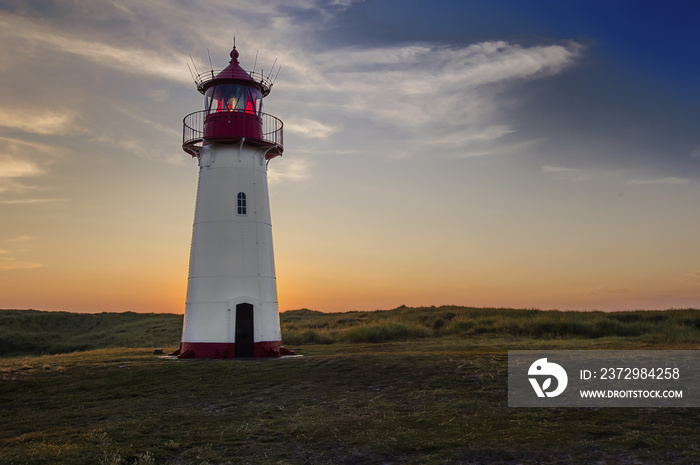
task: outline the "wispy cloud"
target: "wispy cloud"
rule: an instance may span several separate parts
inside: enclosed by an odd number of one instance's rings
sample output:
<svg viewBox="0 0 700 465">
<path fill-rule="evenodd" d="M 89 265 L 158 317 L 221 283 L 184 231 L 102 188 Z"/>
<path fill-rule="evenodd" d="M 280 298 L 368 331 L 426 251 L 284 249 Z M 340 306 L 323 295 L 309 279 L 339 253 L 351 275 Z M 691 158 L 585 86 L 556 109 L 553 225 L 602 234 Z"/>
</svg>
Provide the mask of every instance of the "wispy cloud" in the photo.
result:
<svg viewBox="0 0 700 465">
<path fill-rule="evenodd" d="M 305 112 L 297 115 L 339 128 L 337 134 L 355 130 L 359 123 L 368 127 L 362 138 L 354 137 L 357 143 L 379 137 L 390 143 L 391 149 L 383 152 L 388 156 L 406 156 L 414 151 L 428 135 L 433 144 L 443 142 L 453 148 L 452 152 L 471 156 L 506 152 L 508 146 L 524 141 L 505 138 L 516 133 L 518 128 L 509 123 L 508 108 L 518 102 L 502 97 L 503 92 L 519 82 L 559 73 L 573 65 L 581 54 L 584 47 L 573 42 L 559 45 L 524 47 L 501 41 L 494 41 L 459 47 L 448 47 L 428 43 L 368 48 L 349 48 L 295 57 L 292 63 L 284 63 L 284 97 L 295 99 L 281 102 L 288 108 L 302 100 Z"/>
<path fill-rule="evenodd" d="M 30 269 L 42 267 L 43 265 L 40 263 L 33 262 L 20 260 L 12 257 L 8 257 L 0 256 L 0 271 L 9 271 L 25 269 Z"/>
<path fill-rule="evenodd" d="M 0 154 L 0 193 L 8 193 L 19 194 L 41 190 L 41 188 L 27 181 L 46 174 L 46 170 L 38 164 L 30 160 L 6 154 Z M 21 201 L 18 199 L 2 199 L 1 203 L 15 203 Z"/>
<path fill-rule="evenodd" d="M 37 108 L 2 108 L 0 111 L 0 125 L 12 129 L 18 129 L 25 132 L 43 135 L 57 135 L 64 134 L 68 132 L 74 120 L 74 114 L 70 111 L 63 111 L 61 112 Z"/>
<path fill-rule="evenodd" d="M 337 131 L 337 127 L 328 125 L 308 118 L 297 118 L 291 117 L 289 122 L 285 124 L 284 129 L 287 131 L 300 134 L 310 138 L 326 138 Z"/>
<path fill-rule="evenodd" d="M 39 189 L 37 186 L 29 185 L 25 183 L 20 181 L 16 178 L 0 177 L 0 193 L 20 193 L 32 191 L 35 191 Z"/>
<path fill-rule="evenodd" d="M 157 130 L 169 137 L 177 139 L 182 135 L 180 131 L 172 127 L 166 126 L 159 122 L 144 117 L 133 111 L 123 107 L 115 105 L 114 109 L 123 113 L 133 120 L 142 123 L 143 126 Z"/>
<path fill-rule="evenodd" d="M 588 296 L 606 295 L 615 294 L 622 294 L 629 293 L 631 289 L 625 288 L 603 287 L 599 287 L 589 291 Z"/>
<path fill-rule="evenodd" d="M 275 185 L 287 182 L 300 182 L 308 180 L 310 178 L 311 168 L 311 164 L 308 160 L 301 158 L 290 160 L 281 160 L 270 164 L 268 179 L 270 185 Z M 283 167 L 281 168 L 277 166 L 283 163 Z"/>
<path fill-rule="evenodd" d="M 46 144 L 45 144 L 30 140 L 25 140 L 13 137 L 4 136 L 0 135 L 0 140 L 5 148 L 9 148 L 8 153 L 15 153 L 16 155 L 18 149 L 25 149 L 29 148 L 35 150 L 45 153 L 50 152 L 56 148 Z"/>
<path fill-rule="evenodd" d="M 31 248 L 31 243 L 33 240 L 32 236 L 23 235 L 0 240 L 0 244 L 4 245 L 0 250 L 0 271 L 7 271 L 36 268 L 44 266 L 40 263 L 19 259 L 15 257 L 16 254 L 27 251 Z"/>
<path fill-rule="evenodd" d="M 187 54 L 178 54 L 171 51 L 166 53 L 145 48 L 119 47 L 108 43 L 83 39 L 64 31 L 53 28 L 48 24 L 13 15 L 0 16 L 0 37 L 9 37 L 40 46 L 47 49 L 78 56 L 105 67 L 125 73 L 141 74 L 160 77 L 179 82 L 191 82 L 190 77 L 183 72 L 183 68 L 188 59 Z"/>
<path fill-rule="evenodd" d="M 541 167 L 542 173 L 547 174 L 566 174 L 577 173 L 582 170 L 575 168 L 557 166 L 549 165 L 545 165 Z"/>
<path fill-rule="evenodd" d="M 691 273 L 687 276 L 687 280 L 692 282 L 700 284 L 700 270 L 699 270 L 692 273 Z"/>
<path fill-rule="evenodd" d="M 624 179 L 631 175 L 621 170 L 609 170 L 594 168 L 576 168 L 552 165 L 542 165 L 541 172 L 545 175 L 561 180 L 570 181 L 588 181 L 604 179 L 613 179 L 620 183 L 631 185 L 682 185 L 690 183 L 690 179 L 675 177 L 664 177 L 640 179 Z"/>
<path fill-rule="evenodd" d="M 19 177 L 35 176 L 44 174 L 44 170 L 42 169 L 36 164 L 30 161 L 12 158 L 8 156 L 0 156 L 0 178 L 4 177 L 8 177 L 12 178 Z"/>
<path fill-rule="evenodd" d="M 46 174 L 45 170 L 37 164 L 29 160 L 22 159 L 8 155 L 0 155 L 0 193 L 13 193 L 15 194 L 40 190 L 37 186 L 32 185 L 25 182 L 25 178 L 31 178 Z M 17 202 L 17 200 L 3 200 L 3 202 Z"/>
<path fill-rule="evenodd" d="M 460 48 L 451 48 L 428 44 L 423 44 L 378 48 L 336 50 L 307 58 L 306 63 L 296 63 L 293 70 L 298 80 L 294 84 L 299 91 L 320 92 L 331 98 L 330 102 L 319 99 L 317 103 L 332 103 L 341 109 L 405 128 L 413 128 L 436 122 L 441 125 L 462 125 L 466 122 L 473 124 L 485 115 L 483 111 L 475 111 L 479 106 L 490 105 L 483 100 L 493 97 L 495 89 L 475 91 L 479 87 L 513 80 L 534 78 L 557 73 L 574 63 L 582 48 L 578 43 L 526 48 L 500 41 L 476 44 Z M 482 128 L 496 127 L 500 133 L 507 133 L 513 130 L 502 125 L 495 125 L 490 122 Z M 310 75 L 315 75 L 314 79 L 308 80 Z"/>
<path fill-rule="evenodd" d="M 230 46 L 232 27 L 236 33 L 249 68 L 253 59 L 252 36 L 263 55 L 280 56 L 283 80 L 276 89 L 275 107 L 293 118 L 285 118 L 286 130 L 308 139 L 328 139 L 352 128 L 349 119 L 370 122 L 374 128 L 384 128 L 383 137 L 396 139 L 391 145 L 396 153 L 407 154 L 406 147 L 415 147 L 427 132 L 436 141 L 462 147 L 462 155 L 504 153 L 508 144 L 502 139 L 518 130 L 503 117 L 509 104 L 500 99 L 500 92 L 512 83 L 557 74 L 575 64 L 585 47 L 574 42 L 526 47 L 502 41 L 492 41 L 464 46 L 447 46 L 425 43 L 370 47 L 350 47 L 310 53 L 306 44 L 309 34 L 308 25 L 294 19 L 300 10 L 319 15 L 322 21 L 328 20 L 353 5 L 351 0 L 324 2 L 304 0 L 257 3 L 218 1 L 195 9 L 158 0 L 146 4 L 130 0 L 119 2 L 100 1 L 79 7 L 73 1 L 59 0 L 63 17 L 49 21 L 9 14 L 0 19 L 0 37 L 14 40 L 33 50 L 35 54 L 79 57 L 103 70 L 111 70 L 120 75 L 133 74 L 192 85 L 185 66 L 192 52 L 197 60 L 197 51 L 162 41 L 184 15 L 207 22 L 207 28 L 184 32 L 183 42 L 219 48 Z M 0 119 L 0 123 L 23 130 L 55 134 L 70 128 L 77 119 L 84 123 L 82 130 L 114 145 L 124 146 L 130 143 L 109 132 L 125 127 L 117 117 L 114 125 L 99 126 L 91 116 L 95 110 L 78 105 L 80 115 L 46 114 L 43 121 L 34 115 L 32 124 Z M 153 159 L 161 159 L 170 149 L 156 150 L 139 142 L 133 147 L 123 147 Z M 117 30 L 107 27 L 97 31 L 95 26 L 100 18 L 115 18 L 120 22 L 119 42 L 111 40 Z M 161 87 L 143 89 L 143 95 L 163 103 L 169 92 Z M 145 123 L 172 138 L 177 137 L 163 123 L 138 115 Z M 94 20 L 84 27 L 71 29 L 61 26 L 87 14 Z M 263 37 L 252 32 L 260 21 L 273 25 Z M 147 25 L 158 25 L 166 32 L 155 39 Z M 234 10 L 238 21 L 231 25 L 231 14 Z M 221 67 L 216 53 L 212 53 L 216 67 Z M 140 139 L 132 130 L 131 141 Z M 367 133 L 362 140 L 371 140 L 372 135 Z M 107 77 L 105 85 L 115 81 Z"/>
<path fill-rule="evenodd" d="M 12 205 L 33 204 L 40 204 L 56 202 L 66 202 L 68 199 L 54 198 L 32 198 L 28 199 L 24 199 L 4 200 L 0 200 L 0 204 Z"/>
<path fill-rule="evenodd" d="M 627 184 L 634 185 L 681 185 L 690 183 L 690 179 L 675 177 L 664 177 L 662 178 L 640 179 L 627 180 Z"/>
<path fill-rule="evenodd" d="M 575 168 L 562 166 L 548 165 L 544 165 L 540 168 L 542 173 L 560 180 L 571 181 L 586 181 L 612 178 L 623 174 L 619 171 L 615 170 L 607 170 L 587 168 Z"/>
<path fill-rule="evenodd" d="M 5 238 L 0 240 L 0 243 L 7 244 L 30 244 L 35 238 L 29 235 L 24 234 L 22 235 Z"/>
</svg>

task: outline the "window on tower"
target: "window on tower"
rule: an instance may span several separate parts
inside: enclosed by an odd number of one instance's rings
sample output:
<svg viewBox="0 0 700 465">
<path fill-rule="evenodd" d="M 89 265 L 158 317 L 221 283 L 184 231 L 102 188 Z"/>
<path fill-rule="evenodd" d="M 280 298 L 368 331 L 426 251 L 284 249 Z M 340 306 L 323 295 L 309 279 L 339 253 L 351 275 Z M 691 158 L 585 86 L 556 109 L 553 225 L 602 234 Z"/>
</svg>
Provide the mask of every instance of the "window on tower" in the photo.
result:
<svg viewBox="0 0 700 465">
<path fill-rule="evenodd" d="M 242 192 L 239 192 L 237 196 L 237 214 L 240 215 L 246 215 L 247 213 L 246 195 Z"/>
<path fill-rule="evenodd" d="M 259 89 L 254 87 L 234 84 L 222 84 L 207 88 L 205 95 L 205 103 L 207 114 L 226 111 L 231 111 L 251 113 L 259 116 L 262 109 L 262 95 Z"/>
</svg>

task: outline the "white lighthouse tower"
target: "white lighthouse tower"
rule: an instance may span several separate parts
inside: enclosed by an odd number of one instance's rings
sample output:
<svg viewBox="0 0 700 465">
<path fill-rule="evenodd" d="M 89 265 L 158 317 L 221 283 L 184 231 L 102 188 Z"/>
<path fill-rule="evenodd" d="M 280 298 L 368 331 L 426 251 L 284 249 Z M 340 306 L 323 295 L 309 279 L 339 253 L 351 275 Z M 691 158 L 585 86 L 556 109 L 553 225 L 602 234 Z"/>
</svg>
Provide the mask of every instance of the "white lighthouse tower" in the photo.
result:
<svg viewBox="0 0 700 465">
<path fill-rule="evenodd" d="M 205 96 L 205 109 L 189 114 L 184 118 L 183 149 L 199 161 L 199 178 L 190 259 L 187 297 L 181 346 L 176 354 L 181 358 L 214 358 L 275 357 L 291 353 L 282 347 L 278 308 L 267 175 L 268 162 L 283 153 L 283 122 L 277 118 L 262 112 L 262 99 L 269 94 L 273 82 L 264 74 L 245 71 L 238 62 L 239 54 L 234 45 L 229 66 L 220 71 L 212 70 L 198 75 L 195 80 L 198 91 Z"/>
</svg>

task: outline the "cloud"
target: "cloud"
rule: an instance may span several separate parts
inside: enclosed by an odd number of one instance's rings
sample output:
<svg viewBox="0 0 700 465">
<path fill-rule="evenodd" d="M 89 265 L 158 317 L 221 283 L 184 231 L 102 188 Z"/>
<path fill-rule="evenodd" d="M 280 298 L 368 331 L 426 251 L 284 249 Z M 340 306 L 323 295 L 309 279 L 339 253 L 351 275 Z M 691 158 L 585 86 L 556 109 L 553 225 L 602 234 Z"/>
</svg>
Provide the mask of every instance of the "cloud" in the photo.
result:
<svg viewBox="0 0 700 465">
<path fill-rule="evenodd" d="M 171 92 L 167 90 L 163 89 L 154 89 L 146 91 L 146 95 L 155 102 L 160 103 L 166 102 L 171 96 Z"/>
<path fill-rule="evenodd" d="M 563 174 L 577 173 L 581 171 L 580 169 L 565 167 L 555 166 L 549 165 L 545 165 L 541 167 L 542 173 L 547 174 L 558 174 L 565 173 Z"/>
<path fill-rule="evenodd" d="M 213 0 L 195 5 L 164 0 L 152 0 L 145 2 L 134 0 L 98 0 L 87 2 L 72 0 L 54 0 L 50 19 L 40 6 L 27 5 L 19 15 L 4 11 L 0 19 L 0 39 L 7 43 L 12 39 L 26 56 L 34 57 L 40 52 L 55 52 L 76 56 L 105 68 L 122 73 L 164 78 L 170 81 L 188 84 L 192 83 L 187 67 L 192 46 L 198 46 L 203 53 L 206 48 L 230 47 L 236 33 L 239 45 L 254 50 L 253 42 L 258 49 L 274 48 L 290 39 L 290 33 L 298 32 L 296 39 L 309 34 L 295 20 L 299 15 L 320 14 L 320 20 L 329 20 L 352 5 L 353 0 L 338 0 L 323 3 L 313 0 L 284 0 L 260 2 L 251 2 L 244 0 Z M 7 68 L 20 55 L 9 52 L 1 56 L 0 69 Z M 205 59 L 197 62 L 205 69 Z M 155 98 L 161 98 L 163 94 L 150 94 Z M 264 35 L 258 33 L 263 27 L 266 31 Z M 206 27 L 190 27 L 193 25 L 206 25 Z"/>
<path fill-rule="evenodd" d="M 39 165 L 29 160 L 24 159 L 20 159 L 16 156 L 4 155 L 0 155 L 0 193 L 20 193 L 40 190 L 40 188 L 26 183 L 23 179 L 45 175 L 46 171 Z M 2 200 L 0 203 L 17 203 L 19 200 Z"/>
<path fill-rule="evenodd" d="M 690 183 L 690 180 L 685 178 L 671 177 L 640 179 L 630 179 L 623 181 L 623 176 L 625 176 L 625 172 L 621 170 L 607 170 L 594 168 L 590 169 L 584 168 L 574 168 L 562 166 L 550 165 L 544 165 L 540 168 L 542 173 L 560 180 L 573 181 L 587 181 L 605 179 L 615 179 L 628 185 L 681 185 Z"/>
<path fill-rule="evenodd" d="M 517 132 L 516 130 L 504 125 L 492 125 L 471 133 L 459 134 L 457 139 L 453 139 L 454 142 L 461 143 L 475 141 L 489 141 L 501 138 L 503 136 Z"/>
<path fill-rule="evenodd" d="M 0 200 L 0 204 L 16 205 L 17 204 L 39 204 L 55 202 L 64 202 L 68 199 L 54 198 L 32 198 L 30 199 L 26 199 L 4 200 Z"/>
<path fill-rule="evenodd" d="M 2 239 L 3 244 L 4 243 L 25 243 L 30 242 L 34 240 L 34 237 L 33 237 L 29 235 L 19 235 L 21 236 L 9 237 L 11 238 Z"/>
<path fill-rule="evenodd" d="M 0 125 L 12 129 L 18 129 L 25 132 L 43 135 L 50 135 L 63 134 L 67 133 L 73 124 L 74 116 L 73 112 L 67 111 L 57 112 L 43 109 L 33 108 L 2 108 L 0 111 Z"/>
<path fill-rule="evenodd" d="M 628 180 L 626 184 L 635 185 L 681 185 L 690 183 L 690 179 L 675 177 L 665 177 L 663 178 L 641 179 L 632 180 Z"/>
<path fill-rule="evenodd" d="M 692 282 L 699 283 L 700 285 L 700 270 L 689 274 L 687 277 L 687 280 Z"/>
<path fill-rule="evenodd" d="M 11 178 L 33 176 L 44 174 L 44 170 L 34 163 L 27 160 L 19 160 L 5 156 L 4 157 L 0 156 L 0 178 Z"/>
<path fill-rule="evenodd" d="M 73 34 L 55 29 L 49 24 L 13 15 L 6 15 L 5 18 L 0 17 L 0 37 L 18 39 L 25 44 L 29 43 L 47 50 L 75 55 L 105 67 L 124 73 L 133 73 L 165 78 L 173 81 L 187 83 L 191 82 L 190 78 L 183 70 L 188 59 L 188 55 L 132 47 L 119 47 L 93 39 L 88 40 L 77 37 Z"/>
<path fill-rule="evenodd" d="M 274 160 L 269 164 L 268 179 L 269 185 L 275 185 L 287 182 L 300 182 L 308 180 L 310 178 L 311 168 L 311 163 L 307 160 L 302 158 L 290 159 L 288 160 L 283 158 L 282 160 Z M 283 165 L 279 169 L 278 165 Z"/>
<path fill-rule="evenodd" d="M 631 175 L 624 170 L 609 170 L 597 168 L 575 168 L 563 166 L 551 165 L 542 165 L 541 170 L 542 174 L 561 180 L 568 181 L 589 181 L 605 179 L 612 179 L 620 183 L 624 183 L 628 185 L 683 185 L 691 182 L 689 179 L 671 176 L 667 177 L 626 179 Z"/>
<path fill-rule="evenodd" d="M 291 117 L 289 122 L 284 125 L 285 131 L 300 134 L 310 138 L 326 138 L 337 131 L 337 127 L 332 126 L 307 118 L 297 118 Z"/>
<path fill-rule="evenodd" d="M 422 44 L 364 49 L 351 48 L 318 54 L 307 58 L 307 63 L 298 63 L 293 70 L 297 75 L 295 85 L 302 92 L 323 92 L 340 111 L 347 111 L 407 129 L 411 129 L 435 122 L 448 127 L 462 126 L 465 122 L 473 125 L 484 117 L 485 106 L 491 114 L 495 108 L 492 99 L 497 89 L 485 90 L 480 87 L 522 79 L 529 79 L 557 73 L 572 64 L 580 53 L 581 46 L 573 44 L 526 48 L 500 41 L 481 43 L 459 48 Z M 489 122 L 479 128 L 496 127 L 503 134 L 511 132 L 510 128 Z M 307 80 L 315 72 L 315 77 Z"/>
<path fill-rule="evenodd" d="M 94 102 L 82 101 L 82 89 L 77 86 L 63 100 L 75 113 L 28 111 L 23 118 L 0 118 L 0 124 L 27 132 L 50 134 L 80 131 L 87 141 L 105 143 L 153 160 L 181 162 L 177 149 L 180 129 L 169 116 L 143 109 L 144 102 L 167 108 L 181 93 L 166 83 L 192 84 L 186 66 L 191 52 L 196 59 L 207 56 L 192 49 L 211 47 L 214 68 L 222 68 L 221 50 L 229 50 L 235 29 L 243 66 L 252 70 L 256 47 L 261 52 L 256 66 L 259 71 L 266 58 L 278 56 L 282 71 L 270 108 L 272 114 L 284 116 L 286 131 L 310 149 L 327 152 L 328 147 L 308 142 L 328 140 L 336 146 L 353 140 L 361 151 L 378 138 L 387 145 L 381 152 L 387 157 L 402 157 L 425 152 L 426 141 L 450 147 L 446 155 L 465 157 L 516 153 L 532 143 L 516 137 L 519 129 L 508 118 L 508 108 L 518 102 L 501 97 L 503 92 L 520 82 L 557 74 L 575 65 L 585 48 L 574 42 L 527 47 L 502 41 L 489 41 L 463 46 L 447 46 L 430 42 L 323 50 L 323 44 L 309 47 L 309 20 L 331 22 L 338 13 L 352 6 L 352 1 L 319 2 L 311 0 L 259 2 L 215 1 L 195 7 L 158 0 L 145 3 L 131 0 L 82 3 L 74 0 L 57 0 L 57 14 L 48 19 L 39 12 L 23 16 L 8 14 L 0 19 L 0 38 L 11 39 L 29 53 L 32 77 L 42 73 L 46 64 L 73 56 L 77 74 L 100 77 L 111 112 L 96 112 Z M 206 22 L 207 28 L 180 29 L 184 17 L 191 23 Z M 127 87 L 128 74 L 154 78 Z M 305 167 L 284 179 L 301 179 Z M 268 26 L 263 36 L 253 32 L 263 24 Z M 15 60 L 29 60 L 16 53 Z"/>
<path fill-rule="evenodd" d="M 427 142 L 449 146 L 451 155 L 476 156 L 510 152 L 507 147 L 527 141 L 510 137 L 519 131 L 509 120 L 508 108 L 518 103 L 512 98 L 505 99 L 502 94 L 519 82 L 559 73 L 573 65 L 584 49 L 576 43 L 523 48 L 500 40 L 459 47 L 425 43 L 367 48 L 350 47 L 319 53 L 291 53 L 289 60 L 282 63 L 284 80 L 280 87 L 285 92 L 280 102 L 278 93 L 275 105 L 294 109 L 295 117 L 318 121 L 338 129 L 334 134 L 350 138 L 357 144 L 380 139 L 388 144 L 384 156 L 403 157 L 415 153 L 427 153 L 424 146 Z M 296 129 L 291 121 L 286 123 L 292 130 Z"/>
<path fill-rule="evenodd" d="M 441 138 L 425 141 L 425 145 L 435 146 L 437 144 L 450 148 L 450 152 L 454 158 L 467 158 L 483 156 L 516 156 L 523 153 L 528 153 L 542 141 L 538 139 L 533 139 L 516 142 L 503 143 L 494 139 L 473 139 L 467 143 L 463 143 L 459 133 L 455 135 L 447 135 Z M 454 148 L 461 146 L 461 148 Z"/>
<path fill-rule="evenodd" d="M 27 148 L 43 152 L 50 152 L 55 149 L 52 146 L 34 141 L 29 141 L 16 138 L 12 137 L 2 136 L 0 134 L 0 141 L 6 149 L 9 148 L 8 152 L 12 153 L 17 154 L 19 150 L 26 149 Z"/>
<path fill-rule="evenodd" d="M 589 169 L 587 168 L 575 168 L 551 165 L 544 165 L 540 168 L 542 173 L 560 180 L 571 181 L 587 181 L 611 178 L 618 176 L 622 173 L 617 170 Z"/>
<path fill-rule="evenodd" d="M 465 46 L 447 46 L 430 43 L 417 43 L 366 48 L 352 47 L 322 51 L 309 49 L 309 20 L 329 21 L 354 3 L 349 0 L 322 2 L 308 0 L 261 2 L 213 1 L 194 8 L 160 0 L 145 3 L 129 0 L 120 2 L 100 1 L 87 3 L 70 0 L 57 0 L 57 15 L 48 20 L 9 14 L 0 19 L 0 38 L 12 39 L 34 55 L 56 60 L 74 55 L 94 65 L 91 72 L 104 78 L 104 86 L 121 87 L 104 69 L 119 75 L 132 74 L 192 85 L 186 66 L 190 52 L 200 59 L 192 46 L 211 47 L 215 68 L 221 68 L 220 51 L 230 46 L 235 29 L 244 67 L 251 68 L 256 47 L 260 52 L 257 69 L 264 67 L 265 56 L 279 56 L 282 73 L 275 91 L 274 108 L 293 116 L 285 119 L 286 131 L 307 139 L 327 139 L 342 133 L 358 141 L 353 122 L 366 122 L 385 139 L 392 139 L 387 156 L 408 153 L 429 134 L 434 142 L 462 147 L 459 153 L 471 156 L 506 152 L 504 139 L 518 130 L 506 120 L 509 104 L 499 97 L 502 91 L 517 82 L 557 74 L 572 66 L 585 48 L 571 41 L 555 45 L 525 47 L 503 41 L 491 41 Z M 130 131 L 130 140 L 139 140 L 138 129 L 132 130 L 122 117 L 101 126 L 104 116 L 78 103 L 80 115 L 48 114 L 42 122 L 37 115 L 4 122 L 18 129 L 56 135 L 74 126 L 116 146 L 128 144 L 112 131 Z M 151 80 L 149 86 L 129 90 L 164 106 L 173 91 Z M 174 138 L 168 120 L 149 117 L 145 123 L 162 133 L 162 138 Z M 145 150 L 140 144 L 136 149 L 142 156 L 161 159 L 171 148 Z M 192 23 L 207 23 L 207 27 L 182 30 L 183 17 Z M 267 26 L 265 36 L 254 32 L 263 24 Z M 362 140 L 370 141 L 377 134 L 363 134 Z M 76 72 L 86 73 L 87 67 L 79 63 Z M 131 97 L 123 92 L 111 99 Z"/>
<path fill-rule="evenodd" d="M 620 294 L 629 293 L 631 289 L 625 288 L 612 288 L 608 287 L 606 288 L 600 287 L 589 291 L 588 296 L 603 295 L 616 294 Z"/>
<path fill-rule="evenodd" d="M 0 193 L 6 193 L 8 192 L 19 193 L 36 190 L 39 189 L 35 186 L 28 185 L 22 182 L 18 182 L 15 178 L 8 178 L 0 177 Z"/>
<path fill-rule="evenodd" d="M 115 106 L 114 109 L 121 111 L 130 119 L 134 121 L 138 121 L 141 125 L 143 127 L 151 128 L 159 131 L 165 135 L 172 138 L 179 139 L 182 135 L 180 131 L 172 127 L 166 126 L 156 121 L 144 117 L 135 112 L 119 106 Z"/>
<path fill-rule="evenodd" d="M 0 194 L 13 194 L 8 198 L 0 198 L 0 204 L 8 205 L 17 204 L 32 204 L 45 203 L 52 200 L 37 197 L 23 198 L 16 197 L 30 193 L 35 197 L 37 192 L 51 189 L 46 187 L 51 181 L 48 168 L 55 161 L 56 151 L 43 144 L 6 137 L 0 137 L 0 142 L 7 153 L 0 153 Z M 33 158 L 39 159 L 39 162 L 31 160 Z"/>
<path fill-rule="evenodd" d="M 167 125 L 155 119 L 147 118 L 121 105 L 113 104 L 109 115 L 114 122 L 108 125 L 106 120 L 103 125 L 92 121 L 93 127 L 89 129 L 84 129 L 87 141 L 98 144 L 102 144 L 118 148 L 127 153 L 139 156 L 149 160 L 173 164 L 179 164 L 188 159 L 179 148 L 182 139 L 181 124 L 173 124 Z M 162 108 L 168 108 L 164 104 Z"/>
<path fill-rule="evenodd" d="M 7 248 L 0 249 L 0 271 L 7 271 L 38 268 L 43 266 L 42 264 L 34 262 L 22 260 L 14 257 L 14 254 L 28 250 L 31 248 L 31 242 L 33 239 L 31 236 L 23 235 L 0 240 L 0 241 L 5 247 L 10 246 L 16 250 L 11 250 Z M 21 246 L 21 249 L 16 249 L 18 245 Z"/>
<path fill-rule="evenodd" d="M 32 262 L 19 260 L 12 257 L 8 257 L 0 256 L 0 271 L 10 271 L 24 269 L 30 269 L 42 267 L 43 265 L 39 263 Z"/>
<path fill-rule="evenodd" d="M 573 42 L 563 45 L 537 46 L 528 48 L 502 41 L 474 44 L 462 49 L 447 49 L 443 56 L 449 60 L 440 66 L 443 70 L 448 71 L 442 79 L 473 86 L 513 79 L 523 79 L 558 73 L 573 63 L 583 49 L 581 45 Z"/>
</svg>

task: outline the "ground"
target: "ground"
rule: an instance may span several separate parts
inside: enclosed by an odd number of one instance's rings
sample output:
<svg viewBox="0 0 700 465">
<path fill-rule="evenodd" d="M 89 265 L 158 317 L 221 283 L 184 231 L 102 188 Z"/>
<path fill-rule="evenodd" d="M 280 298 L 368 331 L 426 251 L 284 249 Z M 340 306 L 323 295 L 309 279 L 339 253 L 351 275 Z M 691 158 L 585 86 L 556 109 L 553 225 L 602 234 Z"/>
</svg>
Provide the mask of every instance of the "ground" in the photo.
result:
<svg viewBox="0 0 700 465">
<path fill-rule="evenodd" d="M 303 344 L 293 348 L 304 357 L 271 361 L 185 361 L 154 355 L 152 349 L 106 349 L 67 354 L 0 359 L 2 378 L 0 386 L 0 464 L 315 464 L 474 464 L 497 463 L 520 464 L 652 464 L 663 463 L 700 464 L 700 447 L 697 440 L 700 408 L 508 408 L 507 403 L 507 349 L 653 348 L 651 344 L 622 338 L 552 339 L 456 335 L 400 341 L 372 343 Z M 656 348 L 697 349 L 698 343 L 656 343 Z"/>
</svg>

